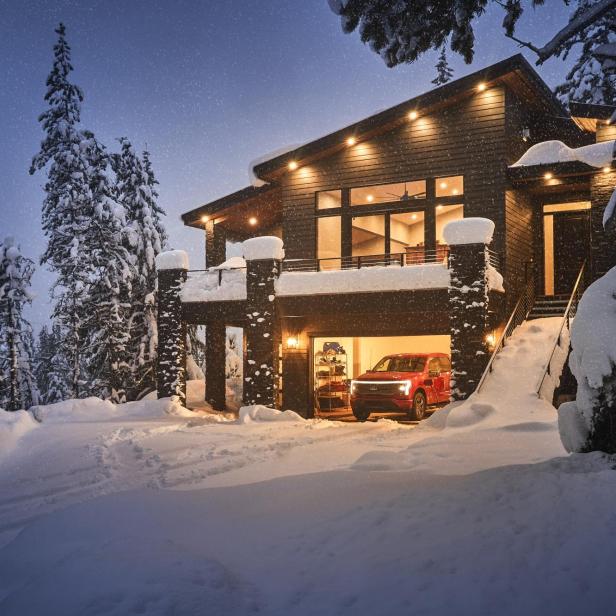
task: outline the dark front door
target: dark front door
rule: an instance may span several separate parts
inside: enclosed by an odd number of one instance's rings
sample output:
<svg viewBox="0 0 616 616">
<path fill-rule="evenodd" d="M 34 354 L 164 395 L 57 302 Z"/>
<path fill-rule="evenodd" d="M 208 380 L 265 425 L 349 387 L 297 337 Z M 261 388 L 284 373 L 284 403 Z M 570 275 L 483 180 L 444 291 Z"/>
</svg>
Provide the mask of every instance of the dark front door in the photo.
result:
<svg viewBox="0 0 616 616">
<path fill-rule="evenodd" d="M 578 212 L 574 213 L 560 214 L 554 216 L 554 294 L 568 294 L 572 291 L 575 281 L 588 252 L 590 231 L 589 226 L 589 217 L 587 212 Z"/>
</svg>

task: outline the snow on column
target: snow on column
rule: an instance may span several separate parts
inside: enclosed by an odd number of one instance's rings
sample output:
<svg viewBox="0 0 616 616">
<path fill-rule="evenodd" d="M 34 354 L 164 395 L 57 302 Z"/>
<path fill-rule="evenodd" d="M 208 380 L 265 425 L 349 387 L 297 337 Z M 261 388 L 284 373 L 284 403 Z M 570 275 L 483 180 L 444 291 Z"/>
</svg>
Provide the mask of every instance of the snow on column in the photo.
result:
<svg viewBox="0 0 616 616">
<path fill-rule="evenodd" d="M 247 263 L 247 324 L 245 329 L 246 343 L 246 352 L 244 368 L 244 404 L 249 405 L 260 404 L 275 407 L 278 382 L 278 366 L 277 349 L 279 334 L 275 296 L 275 283 L 281 272 L 281 262 L 284 257 L 283 243 L 279 238 L 266 236 L 246 240 L 243 244 L 244 256 Z"/>
<path fill-rule="evenodd" d="M 184 405 L 186 397 L 186 327 L 182 317 L 182 304 L 180 296 L 183 285 L 187 278 L 188 258 L 186 252 L 179 250 L 174 250 L 159 254 L 156 259 L 156 266 L 158 274 L 158 344 L 157 377 L 158 398 L 178 396 Z"/>
<path fill-rule="evenodd" d="M 491 242 L 495 224 L 490 220 L 482 218 L 468 218 L 447 224 L 444 229 L 444 239 L 450 247 L 449 263 L 450 273 L 449 299 L 450 311 L 452 379 L 451 384 L 451 395 L 453 400 L 464 400 L 475 390 L 489 358 L 487 345 L 485 339 L 488 326 L 488 272 L 487 245 Z"/>
</svg>

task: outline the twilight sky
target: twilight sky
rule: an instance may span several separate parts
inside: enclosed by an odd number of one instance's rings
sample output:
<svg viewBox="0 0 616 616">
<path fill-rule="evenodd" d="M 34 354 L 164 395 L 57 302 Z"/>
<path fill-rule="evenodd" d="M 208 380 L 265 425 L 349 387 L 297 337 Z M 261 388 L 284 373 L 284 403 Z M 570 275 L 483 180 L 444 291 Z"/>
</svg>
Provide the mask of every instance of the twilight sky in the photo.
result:
<svg viewBox="0 0 616 616">
<path fill-rule="evenodd" d="M 344 35 L 326 0 L 13 0 L 0 1 L 0 236 L 14 235 L 22 245 L 23 252 L 37 261 L 46 243 L 39 226 L 44 175 L 28 176 L 28 167 L 43 135 L 36 118 L 44 108 L 45 79 L 51 67 L 55 25 L 65 22 L 75 69 L 72 80 L 84 89 L 83 122 L 110 149 L 117 149 L 116 137 L 128 136 L 139 149 L 147 142 L 160 184 L 160 204 L 165 208 L 172 247 L 188 249 L 193 268 L 203 265 L 203 239 L 198 231 L 182 228 L 180 213 L 247 185 L 249 161 L 284 145 L 311 140 L 430 89 L 434 71 L 434 54 L 413 65 L 390 69 L 354 35 Z M 517 46 L 501 36 L 502 11 L 495 7 L 479 23 L 477 52 L 471 68 L 452 54 L 450 59 L 456 78 L 519 52 Z M 555 0 L 525 15 L 520 25 L 519 35 L 541 44 L 567 21 L 567 8 Z M 54 276 L 40 266 L 34 278 L 35 302 L 28 315 L 36 329 L 45 321 L 49 311 L 48 288 Z M 553 87 L 563 80 L 567 65 L 554 59 L 539 69 L 542 76 Z"/>
</svg>

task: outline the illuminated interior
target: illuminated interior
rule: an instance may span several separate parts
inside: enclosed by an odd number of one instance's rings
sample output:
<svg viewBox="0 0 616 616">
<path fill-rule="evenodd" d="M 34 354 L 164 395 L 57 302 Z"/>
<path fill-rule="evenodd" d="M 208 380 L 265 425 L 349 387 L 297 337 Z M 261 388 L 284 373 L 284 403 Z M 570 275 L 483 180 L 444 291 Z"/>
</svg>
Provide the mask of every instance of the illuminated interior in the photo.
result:
<svg viewBox="0 0 616 616">
<path fill-rule="evenodd" d="M 416 181 L 386 184 L 364 187 L 352 188 L 350 192 L 350 202 L 352 206 L 383 203 L 402 202 L 425 198 L 426 194 L 426 180 L 416 180 Z"/>
</svg>

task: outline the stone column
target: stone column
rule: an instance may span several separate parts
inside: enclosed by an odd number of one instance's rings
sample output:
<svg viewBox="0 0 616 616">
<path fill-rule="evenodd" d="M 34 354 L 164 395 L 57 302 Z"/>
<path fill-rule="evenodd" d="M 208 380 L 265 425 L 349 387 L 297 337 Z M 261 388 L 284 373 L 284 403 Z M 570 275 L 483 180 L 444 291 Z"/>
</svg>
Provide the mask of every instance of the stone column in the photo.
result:
<svg viewBox="0 0 616 616">
<path fill-rule="evenodd" d="M 205 352 L 206 356 L 205 361 L 206 365 L 205 370 L 206 391 L 205 396 L 206 401 L 217 411 L 222 411 L 226 410 L 226 327 L 224 321 L 210 319 L 206 321 L 206 347 Z"/>
<path fill-rule="evenodd" d="M 450 223 L 444 228 L 444 239 L 450 247 L 449 266 L 451 279 L 449 290 L 452 371 L 451 376 L 451 400 L 464 400 L 475 390 L 488 362 L 490 353 L 486 339 L 489 329 L 488 305 L 489 301 L 487 244 L 491 241 L 495 223 L 487 219 L 479 218 L 468 218 Z"/>
<path fill-rule="evenodd" d="M 186 401 L 186 325 L 183 319 L 182 310 L 181 293 L 182 287 L 187 277 L 188 257 L 185 251 L 175 250 L 159 254 L 155 261 L 158 273 L 158 337 L 157 382 L 158 398 L 178 396 L 184 405 Z"/>
<path fill-rule="evenodd" d="M 243 400 L 245 405 L 261 404 L 272 407 L 276 405 L 278 385 L 278 348 L 280 333 L 276 304 L 276 296 L 275 283 L 281 272 L 281 262 L 284 256 L 282 239 L 274 237 L 259 237 L 246 240 L 243 244 L 247 268 L 247 324 L 245 329 L 246 347 L 244 366 L 244 391 Z"/>
</svg>

